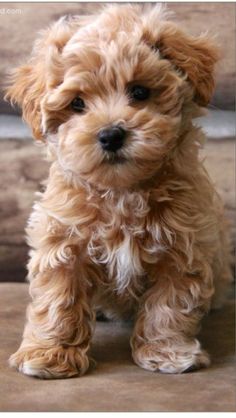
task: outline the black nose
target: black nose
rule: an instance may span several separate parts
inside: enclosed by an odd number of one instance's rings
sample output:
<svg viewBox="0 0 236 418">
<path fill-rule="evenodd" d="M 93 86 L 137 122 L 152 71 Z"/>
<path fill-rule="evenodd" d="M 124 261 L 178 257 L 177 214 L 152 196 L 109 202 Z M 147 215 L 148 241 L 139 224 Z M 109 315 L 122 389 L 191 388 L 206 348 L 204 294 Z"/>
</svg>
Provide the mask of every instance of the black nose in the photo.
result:
<svg viewBox="0 0 236 418">
<path fill-rule="evenodd" d="M 99 132 L 98 137 L 99 140 L 103 149 L 103 150 L 110 151 L 114 152 L 121 148 L 123 145 L 126 133 L 126 131 L 122 128 L 117 126 L 113 126 L 113 127 L 103 129 Z"/>
</svg>

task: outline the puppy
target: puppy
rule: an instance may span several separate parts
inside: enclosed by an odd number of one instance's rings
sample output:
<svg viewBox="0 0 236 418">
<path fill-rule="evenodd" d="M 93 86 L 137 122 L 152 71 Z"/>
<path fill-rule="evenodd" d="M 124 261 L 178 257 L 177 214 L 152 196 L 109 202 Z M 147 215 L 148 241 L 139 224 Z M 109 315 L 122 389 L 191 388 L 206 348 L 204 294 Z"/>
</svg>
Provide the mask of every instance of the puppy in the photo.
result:
<svg viewBox="0 0 236 418">
<path fill-rule="evenodd" d="M 35 45 L 32 56 L 28 62 L 13 72 L 6 97 L 22 107 L 24 119 L 28 122 L 36 139 L 45 141 L 51 166 L 45 190 L 35 205 L 27 227 L 28 242 L 31 248 L 28 267 L 32 302 L 27 309 L 27 321 L 20 349 L 10 357 L 10 364 L 26 374 L 46 378 L 58 378 L 84 374 L 89 366 L 88 352 L 97 309 L 110 318 L 133 318 L 134 324 L 131 342 L 133 360 L 146 370 L 179 373 L 209 365 L 209 357 L 196 338 L 201 318 L 209 309 L 214 298 L 216 306 L 221 303 L 230 279 L 229 241 L 224 226 L 221 203 L 199 159 L 199 149 L 204 139 L 203 133 L 191 122 L 209 102 L 214 88 L 213 69 L 219 54 L 207 36 L 191 37 L 168 20 L 168 15 L 162 5 L 151 7 L 125 4 L 106 7 L 99 15 L 62 18 L 43 33 Z"/>
</svg>

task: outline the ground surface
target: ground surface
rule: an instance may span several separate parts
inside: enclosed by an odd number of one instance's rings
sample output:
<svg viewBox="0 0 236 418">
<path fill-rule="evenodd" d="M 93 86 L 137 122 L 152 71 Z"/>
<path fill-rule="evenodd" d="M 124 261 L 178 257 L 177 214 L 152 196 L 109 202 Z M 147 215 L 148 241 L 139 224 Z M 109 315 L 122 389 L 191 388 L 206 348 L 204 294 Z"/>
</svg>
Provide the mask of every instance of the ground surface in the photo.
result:
<svg viewBox="0 0 236 418">
<path fill-rule="evenodd" d="M 234 332 L 234 302 L 230 299 L 223 310 L 210 313 L 204 323 L 200 338 L 203 345 L 211 355 L 212 363 L 211 368 L 181 375 L 167 375 L 145 371 L 134 364 L 132 360 L 129 345 L 129 337 L 131 330 L 131 324 L 124 323 L 98 322 L 92 346 L 91 355 L 97 363 L 97 367 L 92 367 L 86 376 L 77 378 L 47 381 L 25 376 L 7 367 L 8 356 L 17 349 L 21 340 L 25 314 L 25 310 L 28 299 L 27 284 L 17 284 L 1 283 L 0 288 L 0 373 L 1 377 L 0 386 L 0 411 L 93 411 L 153 411 L 202 412 L 222 411 L 227 412 L 236 410 L 235 387 Z"/>
</svg>

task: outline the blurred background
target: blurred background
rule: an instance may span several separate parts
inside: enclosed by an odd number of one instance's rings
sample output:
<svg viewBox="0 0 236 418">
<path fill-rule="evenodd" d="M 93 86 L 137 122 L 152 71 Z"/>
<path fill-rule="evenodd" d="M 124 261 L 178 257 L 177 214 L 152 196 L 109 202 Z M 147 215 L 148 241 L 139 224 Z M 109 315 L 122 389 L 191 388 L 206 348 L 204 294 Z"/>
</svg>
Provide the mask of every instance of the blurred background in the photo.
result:
<svg viewBox="0 0 236 418">
<path fill-rule="evenodd" d="M 235 3 L 168 3 L 169 8 L 176 14 L 174 18 L 185 30 L 194 35 L 207 31 L 215 37 L 221 49 L 221 60 L 217 67 L 216 74 L 216 90 L 209 108 L 208 116 L 197 121 L 206 131 L 208 140 L 202 154 L 207 155 L 206 164 L 210 174 L 225 202 L 227 218 L 233 219 L 235 209 L 234 184 L 235 103 Z M 0 103 L 0 281 L 24 281 L 26 276 L 25 265 L 27 258 L 27 248 L 23 231 L 35 197 L 35 191 L 39 189 L 41 181 L 47 177 L 48 167 L 43 158 L 43 149 L 36 146 L 27 127 L 21 121 L 19 109 L 14 109 L 3 100 L 3 91 L 1 88 Z M 8 71 L 26 60 L 30 53 L 38 31 L 65 14 L 87 14 L 96 12 L 104 3 L 0 3 L 0 37 L 1 41 L 0 52 L 0 79 L 4 80 Z M 234 239 L 235 233 L 235 227 L 232 222 L 231 232 Z"/>
</svg>

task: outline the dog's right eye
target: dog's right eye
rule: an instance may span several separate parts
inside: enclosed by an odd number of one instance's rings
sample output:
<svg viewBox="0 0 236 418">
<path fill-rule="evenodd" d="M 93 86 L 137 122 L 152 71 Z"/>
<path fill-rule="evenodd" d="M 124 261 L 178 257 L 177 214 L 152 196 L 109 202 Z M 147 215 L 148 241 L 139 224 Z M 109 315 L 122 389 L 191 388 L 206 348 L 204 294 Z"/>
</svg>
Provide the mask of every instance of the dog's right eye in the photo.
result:
<svg viewBox="0 0 236 418">
<path fill-rule="evenodd" d="M 74 111 L 79 112 L 83 112 L 84 108 L 85 108 L 85 104 L 83 100 L 83 98 L 82 100 L 79 96 L 75 98 L 74 98 L 72 102 L 71 101 L 71 106 Z"/>
<path fill-rule="evenodd" d="M 148 99 L 150 95 L 150 91 L 149 88 L 139 85 L 133 85 L 128 88 L 128 93 L 131 100 L 139 101 L 143 101 Z"/>
</svg>

